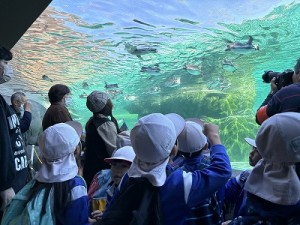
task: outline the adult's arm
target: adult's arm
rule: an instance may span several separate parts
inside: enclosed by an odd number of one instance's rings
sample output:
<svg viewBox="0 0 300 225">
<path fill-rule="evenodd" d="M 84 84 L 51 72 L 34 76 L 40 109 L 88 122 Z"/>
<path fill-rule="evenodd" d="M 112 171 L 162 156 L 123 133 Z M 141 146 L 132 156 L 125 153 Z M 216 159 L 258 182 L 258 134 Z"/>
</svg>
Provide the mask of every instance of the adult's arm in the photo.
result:
<svg viewBox="0 0 300 225">
<path fill-rule="evenodd" d="M 20 120 L 20 125 L 21 133 L 23 133 L 27 131 L 28 131 L 29 128 L 31 123 L 32 117 L 32 116 L 31 112 L 25 111 L 24 112 L 23 116 Z"/>
<path fill-rule="evenodd" d="M 274 94 L 278 91 L 277 85 L 275 83 L 275 76 L 270 82 L 270 92 L 267 96 L 266 98 L 258 109 L 256 113 L 256 123 L 260 125 L 267 119 L 271 116 L 273 116 L 269 114 L 273 114 L 273 115 L 277 113 L 276 111 L 278 110 L 277 107 L 280 107 L 280 102 L 279 104 L 278 98 L 274 97 L 273 99 Z"/>
</svg>

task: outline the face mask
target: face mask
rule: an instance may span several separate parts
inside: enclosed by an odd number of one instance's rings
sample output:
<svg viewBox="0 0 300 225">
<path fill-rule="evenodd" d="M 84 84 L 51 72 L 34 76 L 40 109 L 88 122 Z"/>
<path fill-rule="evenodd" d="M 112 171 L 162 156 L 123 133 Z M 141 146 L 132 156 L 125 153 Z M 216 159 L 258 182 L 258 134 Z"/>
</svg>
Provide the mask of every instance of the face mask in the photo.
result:
<svg viewBox="0 0 300 225">
<path fill-rule="evenodd" d="M 9 81 L 13 75 L 13 70 L 11 65 L 6 63 L 3 59 L 2 61 L 1 59 L 0 66 L 2 66 L 4 71 L 1 77 L 1 74 L 0 77 L 0 84 L 4 83 Z"/>
<path fill-rule="evenodd" d="M 68 95 L 65 99 L 65 105 L 66 107 L 70 107 L 72 103 L 72 98 L 69 96 Z"/>
<path fill-rule="evenodd" d="M 24 112 L 24 104 L 23 104 L 19 106 L 19 112 L 22 112 L 20 113 Z"/>
<path fill-rule="evenodd" d="M 19 113 L 21 117 L 24 115 L 24 110 L 25 112 L 24 108 L 24 104 L 22 104 L 22 105 L 18 107 Z"/>
</svg>

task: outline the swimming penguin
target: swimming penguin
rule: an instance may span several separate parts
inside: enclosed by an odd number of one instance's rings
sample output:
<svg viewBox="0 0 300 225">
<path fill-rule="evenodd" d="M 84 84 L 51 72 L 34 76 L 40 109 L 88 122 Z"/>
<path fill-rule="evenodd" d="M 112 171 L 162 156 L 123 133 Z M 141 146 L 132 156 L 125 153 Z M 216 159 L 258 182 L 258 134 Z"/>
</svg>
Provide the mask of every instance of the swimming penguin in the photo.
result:
<svg viewBox="0 0 300 225">
<path fill-rule="evenodd" d="M 252 44 L 253 40 L 253 37 L 251 36 L 249 36 L 249 38 L 247 42 L 246 43 L 236 42 L 228 44 L 226 49 L 224 50 L 227 51 L 231 51 L 236 52 L 241 54 L 245 54 L 253 50 L 259 50 L 259 46 L 258 45 L 254 45 Z"/>
<path fill-rule="evenodd" d="M 234 73 L 237 69 L 232 62 L 233 61 L 227 60 L 229 59 L 224 59 L 222 64 L 222 68 L 227 71 Z"/>
<path fill-rule="evenodd" d="M 186 69 L 188 73 L 192 75 L 196 76 L 200 75 L 201 71 L 201 66 L 199 66 L 192 64 L 186 64 L 184 67 L 185 71 Z"/>
<path fill-rule="evenodd" d="M 166 80 L 165 85 L 167 87 L 171 87 L 171 88 L 179 86 L 181 83 L 181 78 L 177 76 L 173 76 L 171 77 L 170 77 Z"/>
<path fill-rule="evenodd" d="M 155 48 L 148 47 L 138 48 L 137 47 L 132 45 L 128 43 L 126 43 L 125 45 L 125 49 L 129 52 L 128 53 L 135 55 L 140 59 L 142 60 L 141 54 L 142 55 L 143 55 L 151 53 L 157 53 L 157 49 Z"/>
<path fill-rule="evenodd" d="M 46 75 L 43 75 L 42 78 L 43 80 L 53 82 L 53 80 Z"/>
<path fill-rule="evenodd" d="M 105 81 L 105 88 L 107 89 L 111 89 L 118 88 L 118 84 L 117 83 L 109 84 Z"/>
<path fill-rule="evenodd" d="M 151 66 L 142 66 L 140 72 L 144 72 L 154 76 L 156 75 L 160 75 L 160 71 L 159 64 L 155 64 Z"/>
<path fill-rule="evenodd" d="M 89 85 L 85 80 L 82 84 L 83 89 L 84 88 L 87 88 Z"/>
</svg>

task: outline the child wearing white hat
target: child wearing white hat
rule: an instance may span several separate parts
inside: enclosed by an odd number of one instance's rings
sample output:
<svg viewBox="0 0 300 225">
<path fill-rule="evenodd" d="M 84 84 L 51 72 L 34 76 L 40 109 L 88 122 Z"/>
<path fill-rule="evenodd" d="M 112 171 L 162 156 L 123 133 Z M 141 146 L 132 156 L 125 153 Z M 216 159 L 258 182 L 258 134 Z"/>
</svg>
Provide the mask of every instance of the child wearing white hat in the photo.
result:
<svg viewBox="0 0 300 225">
<path fill-rule="evenodd" d="M 244 189 L 247 191 L 247 196 L 243 211 L 245 213 L 237 217 L 229 223 L 233 225 L 246 224 L 264 224 L 281 225 L 285 224 L 294 225 L 300 224 L 300 218 L 299 214 L 300 208 L 300 128 L 300 114 L 293 112 L 279 113 L 269 118 L 263 122 L 256 136 L 255 143 L 258 151 L 262 158 L 255 166 L 247 179 Z"/>
<path fill-rule="evenodd" d="M 130 167 L 134 159 L 135 155 L 132 146 L 124 146 L 114 151 L 112 157 L 103 159 L 105 162 L 111 165 L 111 170 L 103 170 L 95 175 L 96 179 L 94 177 L 93 181 L 96 181 L 98 176 L 102 174 L 103 175 L 107 172 L 105 176 L 110 175 L 110 178 L 108 182 L 97 189 L 99 190 L 91 190 L 94 188 L 93 185 L 94 183 L 90 186 L 89 193 L 92 202 L 104 197 L 108 204 L 113 196 L 121 180 Z M 94 223 L 98 221 L 104 213 L 98 210 L 94 210 L 91 215 L 90 223 Z"/>
<path fill-rule="evenodd" d="M 178 158 L 182 160 L 181 165 L 182 163 L 181 169 L 186 172 L 191 172 L 207 168 L 210 164 L 210 157 L 202 152 L 208 152 L 208 141 L 206 137 L 203 132 L 203 125 L 193 121 L 186 121 L 185 126 L 183 130 L 178 137 Z M 204 201 L 200 202 L 196 207 L 192 207 L 186 219 L 187 223 L 193 220 L 193 224 L 219 224 L 223 221 L 222 214 L 222 197 L 217 190 L 216 192 L 209 195 L 207 197 Z"/>
<path fill-rule="evenodd" d="M 101 224 L 112 224 L 116 225 L 123 224 L 129 224 L 134 214 L 134 219 L 142 220 L 146 224 L 151 224 L 148 219 L 161 213 L 161 219 L 163 224 L 181 225 L 186 224 L 187 213 L 191 207 L 197 206 L 201 202 L 224 185 L 231 175 L 231 168 L 228 156 L 225 148 L 221 143 L 217 126 L 212 124 L 205 124 L 204 131 L 211 144 L 211 163 L 205 170 L 197 170 L 193 172 L 186 172 L 181 169 L 176 170 L 167 176 L 166 172 L 166 168 L 171 156 L 176 154 L 177 148 L 176 144 L 177 134 L 174 123 L 165 115 L 158 113 L 154 113 L 140 118 L 131 131 L 130 135 L 132 146 L 136 154 L 136 156 L 128 172 L 123 178 L 119 187 L 121 187 L 121 194 L 114 197 L 111 203 L 105 212 L 102 218 Z M 139 207 L 132 209 L 128 209 L 129 205 L 125 205 L 122 209 L 117 206 L 118 199 L 122 199 L 122 187 L 125 187 L 126 183 L 138 178 L 145 178 L 155 190 L 158 190 L 159 197 L 158 206 L 148 209 L 147 215 L 141 216 Z M 118 214 L 121 210 L 122 214 Z"/>
<path fill-rule="evenodd" d="M 29 185 L 31 186 L 29 196 L 27 196 L 30 200 L 34 198 L 33 205 L 25 204 L 25 206 L 29 211 L 34 209 L 33 214 L 36 214 L 35 223 L 38 224 L 44 224 L 48 217 L 48 224 L 52 224 L 49 221 L 53 218 L 55 224 L 73 225 L 77 224 L 83 225 L 88 224 L 88 204 L 86 184 L 83 178 L 77 175 L 78 171 L 78 167 L 75 157 L 74 152 L 80 140 L 79 136 L 83 132 L 78 130 L 82 126 L 71 126 L 79 122 L 75 122 L 71 124 L 59 123 L 49 127 L 40 134 L 38 141 L 41 152 L 42 164 L 34 179 L 25 186 L 20 192 Z M 8 208 L 5 213 L 9 219 L 11 213 L 18 213 L 16 209 Z M 30 224 L 32 223 L 22 220 L 25 218 L 19 218 L 18 224 Z M 50 212 L 51 217 L 50 219 L 47 213 L 47 218 L 43 217 L 44 215 L 43 211 L 44 207 L 46 211 Z M 37 200 L 41 194 L 41 196 L 46 196 L 40 205 Z M 10 224 L 10 221 L 6 221 L 6 216 L 5 214 L 1 224 Z M 17 193 L 16 200 L 20 198 Z M 21 194 L 21 198 L 25 198 Z M 32 207 L 32 209 L 27 208 Z M 42 223 L 42 218 L 44 222 Z"/>
</svg>

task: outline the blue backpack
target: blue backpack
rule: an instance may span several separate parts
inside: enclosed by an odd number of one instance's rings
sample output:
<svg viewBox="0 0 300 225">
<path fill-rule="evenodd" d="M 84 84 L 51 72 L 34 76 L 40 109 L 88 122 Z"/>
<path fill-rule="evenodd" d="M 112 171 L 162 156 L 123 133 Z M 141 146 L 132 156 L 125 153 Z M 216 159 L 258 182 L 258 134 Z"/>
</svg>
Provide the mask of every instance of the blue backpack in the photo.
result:
<svg viewBox="0 0 300 225">
<path fill-rule="evenodd" d="M 47 198 L 45 209 L 46 213 L 42 213 L 42 208 L 43 201 L 45 194 L 45 190 L 40 191 L 40 193 L 33 198 L 29 200 L 30 195 L 31 197 L 32 188 L 34 187 L 36 180 L 33 179 L 22 188 L 14 197 L 10 203 L 5 210 L 2 220 L 1 225 L 55 225 L 55 217 L 52 210 L 53 188 L 50 192 Z"/>
</svg>

